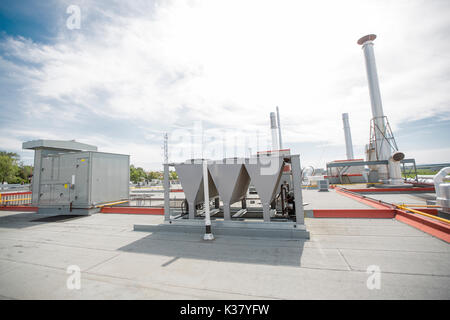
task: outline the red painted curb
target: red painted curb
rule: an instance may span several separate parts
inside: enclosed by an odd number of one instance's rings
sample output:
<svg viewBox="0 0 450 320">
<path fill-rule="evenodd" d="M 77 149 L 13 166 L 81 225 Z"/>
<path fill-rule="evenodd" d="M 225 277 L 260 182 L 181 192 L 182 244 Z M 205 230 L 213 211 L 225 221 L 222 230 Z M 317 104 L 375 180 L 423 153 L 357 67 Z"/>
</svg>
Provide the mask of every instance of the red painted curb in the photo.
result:
<svg viewBox="0 0 450 320">
<path fill-rule="evenodd" d="M 450 225 L 442 222 L 433 220 L 430 218 L 425 217 L 415 214 L 407 212 L 402 210 L 396 209 L 396 216 L 395 218 L 399 221 L 403 222 L 431 235 L 450 243 Z"/>
<path fill-rule="evenodd" d="M 33 212 L 37 212 L 38 210 L 38 208 L 37 207 L 25 206 L 2 206 L 4 207 L 0 207 L 0 211 L 20 211 Z"/>
<path fill-rule="evenodd" d="M 164 209 L 162 208 L 149 208 L 127 207 L 102 207 L 100 212 L 102 213 L 106 213 L 127 214 L 138 214 L 157 215 L 164 215 Z"/>
<path fill-rule="evenodd" d="M 393 219 L 395 216 L 395 209 L 314 209 L 313 214 L 315 218 L 374 218 Z"/>
<path fill-rule="evenodd" d="M 407 206 L 412 209 L 413 209 L 429 214 L 436 216 L 438 216 L 438 210 L 433 208 L 425 208 L 419 207 L 417 208 L 413 206 Z"/>
</svg>

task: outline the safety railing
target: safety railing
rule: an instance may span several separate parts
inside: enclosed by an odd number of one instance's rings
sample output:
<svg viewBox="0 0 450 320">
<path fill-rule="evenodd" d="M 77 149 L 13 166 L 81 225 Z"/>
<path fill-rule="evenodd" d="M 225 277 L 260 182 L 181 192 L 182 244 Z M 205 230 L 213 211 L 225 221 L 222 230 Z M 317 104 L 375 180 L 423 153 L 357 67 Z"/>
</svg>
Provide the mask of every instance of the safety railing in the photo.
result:
<svg viewBox="0 0 450 320">
<path fill-rule="evenodd" d="M 0 193 L 0 206 L 13 206 L 30 205 L 32 201 L 32 192 L 8 192 L 6 193 Z"/>
<path fill-rule="evenodd" d="M 408 207 L 405 205 L 396 205 L 397 208 L 400 209 L 412 212 L 413 213 L 417 214 L 430 218 L 446 223 L 450 223 L 450 220 L 437 216 L 433 215 Z M 435 207 L 434 205 L 433 207 Z"/>
</svg>

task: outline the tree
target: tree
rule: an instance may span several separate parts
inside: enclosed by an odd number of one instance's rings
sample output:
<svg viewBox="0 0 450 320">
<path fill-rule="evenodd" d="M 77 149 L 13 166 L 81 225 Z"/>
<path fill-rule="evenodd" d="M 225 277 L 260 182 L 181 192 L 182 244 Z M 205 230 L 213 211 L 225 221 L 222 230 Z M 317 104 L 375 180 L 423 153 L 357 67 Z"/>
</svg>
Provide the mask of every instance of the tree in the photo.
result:
<svg viewBox="0 0 450 320">
<path fill-rule="evenodd" d="M 19 157 L 16 153 L 9 153 L 4 151 L 0 151 L 0 181 L 3 185 L 4 182 L 11 183 L 18 183 L 16 177 L 19 171 L 18 161 Z"/>
<path fill-rule="evenodd" d="M 161 179 L 161 173 L 159 172 L 154 171 L 150 171 L 148 174 L 148 178 L 149 180 L 156 179 Z"/>
<path fill-rule="evenodd" d="M 33 174 L 33 166 L 25 165 L 21 164 L 19 168 L 19 177 L 22 181 L 21 182 L 25 183 L 29 183 L 31 178 Z"/>
<path fill-rule="evenodd" d="M 170 180 L 178 180 L 178 176 L 176 171 L 170 171 L 169 176 Z"/>
<path fill-rule="evenodd" d="M 142 167 L 135 168 L 134 165 L 131 165 L 130 168 L 130 180 L 134 183 L 136 183 L 144 181 L 147 177 L 146 173 L 145 172 Z"/>
</svg>

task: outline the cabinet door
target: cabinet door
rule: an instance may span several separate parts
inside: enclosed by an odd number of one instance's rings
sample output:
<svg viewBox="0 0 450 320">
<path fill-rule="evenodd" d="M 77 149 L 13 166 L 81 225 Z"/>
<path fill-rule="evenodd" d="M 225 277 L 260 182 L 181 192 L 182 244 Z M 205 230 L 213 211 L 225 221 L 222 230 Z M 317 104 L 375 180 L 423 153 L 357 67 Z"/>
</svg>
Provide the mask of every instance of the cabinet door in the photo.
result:
<svg viewBox="0 0 450 320">
<path fill-rule="evenodd" d="M 53 166 L 52 157 L 45 157 L 43 158 L 42 159 L 41 178 L 42 183 L 43 182 L 47 182 L 52 180 L 52 172 Z"/>
<path fill-rule="evenodd" d="M 89 158 L 79 158 L 76 162 L 75 174 L 74 195 L 74 204 L 88 204 L 89 172 Z"/>
<path fill-rule="evenodd" d="M 51 184 L 41 184 L 40 189 L 39 200 L 39 204 L 42 205 L 49 205 L 52 203 L 53 191 L 53 185 Z"/>
<path fill-rule="evenodd" d="M 62 204 L 69 205 L 70 201 L 70 191 L 69 184 L 56 184 L 54 185 L 53 186 L 53 203 L 56 204 Z"/>
</svg>

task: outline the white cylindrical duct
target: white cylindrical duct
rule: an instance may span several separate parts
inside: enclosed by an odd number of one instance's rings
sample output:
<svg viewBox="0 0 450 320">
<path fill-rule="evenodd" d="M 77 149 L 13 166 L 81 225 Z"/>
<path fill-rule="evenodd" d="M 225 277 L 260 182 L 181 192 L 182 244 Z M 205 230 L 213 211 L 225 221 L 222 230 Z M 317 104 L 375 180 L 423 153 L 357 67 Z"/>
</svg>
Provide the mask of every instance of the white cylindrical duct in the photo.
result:
<svg viewBox="0 0 450 320">
<path fill-rule="evenodd" d="M 342 116 L 344 128 L 345 141 L 346 145 L 346 152 L 347 160 L 354 159 L 354 155 L 353 150 L 352 140 L 349 122 L 348 113 L 343 113 Z"/>
<path fill-rule="evenodd" d="M 274 112 L 271 112 L 270 115 L 271 132 L 272 136 L 272 151 L 277 151 L 279 150 L 277 132 L 277 125 L 276 116 Z"/>
<path fill-rule="evenodd" d="M 276 109 L 277 115 L 278 134 L 279 138 L 279 148 L 280 150 L 283 149 L 282 142 L 281 128 L 280 119 L 279 109 L 277 105 Z"/>
<path fill-rule="evenodd" d="M 446 168 L 442 168 L 433 178 L 433 182 L 434 182 L 436 196 L 437 198 L 440 196 L 439 187 L 446 177 L 446 176 L 450 174 L 450 167 L 444 167 Z"/>
<path fill-rule="evenodd" d="M 373 121 L 375 126 L 375 136 L 377 143 L 376 149 L 377 147 L 378 160 L 389 160 L 391 155 L 390 144 L 386 139 L 384 134 L 386 131 L 380 91 L 377 70 L 373 46 L 376 35 L 371 34 L 363 37 L 358 40 L 358 44 L 361 45 L 364 52 L 370 97 Z"/>
<path fill-rule="evenodd" d="M 401 171 L 400 165 L 400 161 L 404 159 L 405 156 L 404 153 L 400 152 L 397 151 L 392 154 L 388 161 L 389 183 L 389 184 L 396 185 L 400 185 L 404 183 L 404 182 Z"/>
<path fill-rule="evenodd" d="M 450 184 L 448 183 L 443 183 L 447 175 L 450 174 L 450 167 L 446 167 L 442 169 L 434 176 L 433 180 L 435 185 L 436 199 L 436 203 L 442 207 L 442 211 L 446 213 L 450 214 Z"/>
</svg>

